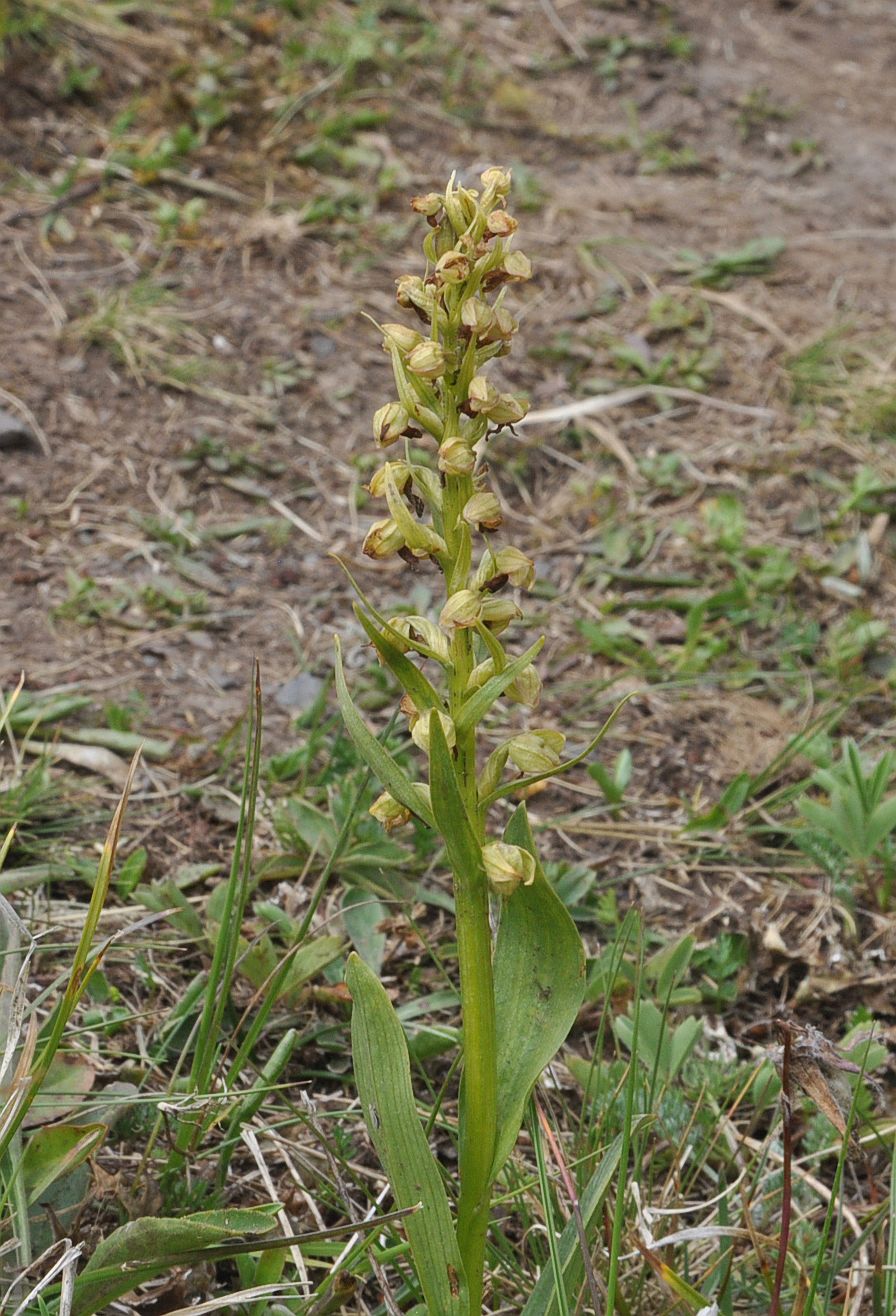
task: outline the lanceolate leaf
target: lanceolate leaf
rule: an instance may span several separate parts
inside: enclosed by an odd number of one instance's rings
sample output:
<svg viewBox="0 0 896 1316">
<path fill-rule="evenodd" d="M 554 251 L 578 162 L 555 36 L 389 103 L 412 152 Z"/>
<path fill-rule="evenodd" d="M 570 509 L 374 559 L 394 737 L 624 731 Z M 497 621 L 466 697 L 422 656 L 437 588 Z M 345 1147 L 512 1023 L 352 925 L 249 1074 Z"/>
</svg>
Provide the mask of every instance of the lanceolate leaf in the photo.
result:
<svg viewBox="0 0 896 1316">
<path fill-rule="evenodd" d="M 498 1129 L 492 1177 L 496 1177 L 516 1143 L 531 1088 L 566 1038 L 583 1001 L 585 985 L 585 957 L 583 944 L 571 917 L 546 878 L 539 863 L 524 804 L 519 806 L 505 830 L 504 839 L 536 855 L 536 876 L 531 886 L 520 886 L 504 903 L 495 951 L 494 969 L 498 1046 Z"/>
<path fill-rule="evenodd" d="M 207 1211 L 180 1218 L 140 1218 L 116 1230 L 97 1247 L 76 1281 L 71 1316 L 90 1316 L 123 1295 L 188 1258 L 193 1258 L 198 1249 L 241 1235 L 265 1234 L 275 1227 L 280 1203 L 271 1203 L 260 1207 Z"/>
<path fill-rule="evenodd" d="M 541 637 L 521 655 L 507 664 L 505 668 L 493 676 L 465 700 L 456 720 L 457 730 L 463 731 L 478 724 L 499 697 L 507 688 L 535 658 L 543 646 L 545 637 Z"/>
<path fill-rule="evenodd" d="M 338 701 L 346 728 L 359 753 L 388 792 L 429 825 L 433 827 L 433 818 L 423 799 L 394 759 L 370 731 L 352 702 L 345 680 L 339 638 L 335 637 L 335 681 Z"/>
<path fill-rule="evenodd" d="M 403 1029 L 382 985 L 357 955 L 352 954 L 348 961 L 345 978 L 352 996 L 352 1047 L 355 1076 L 368 1131 L 391 1183 L 396 1203 L 401 1209 L 420 1205 L 422 1209 L 407 1217 L 405 1226 L 430 1316 L 468 1316 L 469 1304 L 462 1262 L 455 1236 L 446 1192 L 418 1116 L 411 1083 L 408 1053 Z"/>
<path fill-rule="evenodd" d="M 418 709 L 443 707 L 443 702 L 437 692 L 423 673 L 394 643 L 388 634 L 379 630 L 375 623 L 368 619 L 361 608 L 356 605 L 354 611 L 360 623 L 370 638 L 381 660 L 393 673 L 402 687 L 410 696 Z"/>
<path fill-rule="evenodd" d="M 433 810 L 438 829 L 444 840 L 451 868 L 454 872 L 467 874 L 470 882 L 474 874 L 482 870 L 481 848 L 475 836 L 460 794 L 451 757 L 441 724 L 437 718 L 431 720 L 430 743 L 430 781 Z"/>
</svg>

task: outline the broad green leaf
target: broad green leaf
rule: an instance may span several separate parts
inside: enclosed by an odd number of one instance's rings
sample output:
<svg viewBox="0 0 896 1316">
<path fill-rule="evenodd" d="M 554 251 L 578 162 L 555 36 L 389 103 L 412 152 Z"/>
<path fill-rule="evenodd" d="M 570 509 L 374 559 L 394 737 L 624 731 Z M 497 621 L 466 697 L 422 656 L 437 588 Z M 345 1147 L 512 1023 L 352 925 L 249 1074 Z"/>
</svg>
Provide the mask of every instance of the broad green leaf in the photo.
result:
<svg viewBox="0 0 896 1316">
<path fill-rule="evenodd" d="M 569 1219 L 558 1240 L 558 1251 L 564 1282 L 566 1302 L 559 1304 L 553 1267 L 545 1266 L 520 1316 L 557 1316 L 568 1308 L 583 1280 L 584 1272 L 575 1219 Z M 620 1133 L 605 1151 L 599 1165 L 582 1194 L 580 1204 L 582 1222 L 586 1233 L 591 1227 L 618 1170 L 624 1137 Z"/>
<path fill-rule="evenodd" d="M 373 972 L 379 973 L 385 953 L 387 938 L 380 928 L 389 915 L 389 911 L 383 903 L 369 892 L 354 887 L 346 889 L 342 899 L 341 912 L 343 923 L 355 950 Z"/>
<path fill-rule="evenodd" d="M 402 1209 L 422 1205 L 422 1209 L 407 1217 L 405 1226 L 430 1316 L 468 1316 L 469 1304 L 461 1256 L 457 1245 L 448 1200 L 442 1180 L 419 1119 L 412 1087 L 407 1047 L 402 1027 L 381 983 L 355 953 L 348 958 L 346 981 L 352 996 L 352 1047 L 355 1077 L 369 1134 L 391 1183 L 396 1204 Z"/>
<path fill-rule="evenodd" d="M 93 1087 L 97 1072 L 85 1054 L 79 1052 L 57 1053 L 50 1064 L 36 1096 L 23 1122 L 25 1128 L 48 1124 L 68 1114 L 81 1104 L 81 1100 Z"/>
<path fill-rule="evenodd" d="M 536 874 L 531 886 L 521 886 L 504 902 L 494 956 L 494 975 L 498 1044 L 498 1132 L 491 1176 L 496 1177 L 516 1143 L 531 1088 L 568 1035 L 583 1001 L 585 986 L 585 953 L 576 925 L 541 869 L 525 808 L 521 803 L 508 824 L 503 838 L 536 856 Z"/>
<path fill-rule="evenodd" d="M 544 637 L 541 637 L 521 655 L 507 664 L 501 671 L 497 672 L 477 690 L 472 693 L 463 703 L 456 720 L 457 730 L 462 732 L 477 725 L 507 688 L 536 657 L 544 645 Z"/>
<path fill-rule="evenodd" d="M 335 681 L 338 701 L 345 725 L 350 737 L 364 760 L 388 792 L 430 826 L 434 825 L 432 814 L 421 797 L 396 761 L 370 731 L 352 702 L 345 680 L 339 639 L 335 636 Z"/>
<path fill-rule="evenodd" d="M 271 1203 L 256 1207 L 207 1211 L 179 1218 L 140 1218 L 116 1230 L 99 1244 L 76 1281 L 71 1316 L 90 1316 L 116 1299 L 183 1261 L 205 1247 L 241 1236 L 263 1234 L 275 1227 L 280 1203 Z"/>
<path fill-rule="evenodd" d="M 55 1180 L 71 1172 L 95 1150 L 105 1137 L 107 1125 L 101 1124 L 59 1124 L 37 1129 L 28 1142 L 22 1158 L 21 1171 L 28 1205 L 34 1203 Z"/>
<path fill-rule="evenodd" d="M 307 941 L 284 954 L 276 948 L 269 937 L 263 936 L 250 944 L 245 938 L 240 938 L 240 956 L 237 962 L 238 971 L 256 988 L 261 988 L 271 979 L 285 958 L 290 959 L 290 965 L 279 988 L 277 999 L 296 1005 L 300 990 L 305 983 L 317 975 L 343 951 L 345 939 L 336 935 L 324 935 Z"/>
<path fill-rule="evenodd" d="M 365 614 L 359 606 L 355 605 L 354 613 L 373 644 L 381 660 L 393 673 L 401 686 L 410 696 L 418 709 L 443 707 L 440 696 L 426 677 L 395 643 L 398 633 L 389 629 L 380 630 Z"/>
</svg>

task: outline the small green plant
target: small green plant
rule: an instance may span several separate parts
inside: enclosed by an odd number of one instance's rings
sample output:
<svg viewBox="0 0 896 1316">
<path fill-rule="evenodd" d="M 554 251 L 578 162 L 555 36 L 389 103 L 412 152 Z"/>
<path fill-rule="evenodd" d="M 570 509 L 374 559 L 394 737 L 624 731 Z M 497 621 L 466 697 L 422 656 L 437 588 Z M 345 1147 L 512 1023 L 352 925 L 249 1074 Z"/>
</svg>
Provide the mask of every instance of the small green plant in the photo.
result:
<svg viewBox="0 0 896 1316">
<path fill-rule="evenodd" d="M 482 761 L 479 751 L 480 726 L 502 697 L 534 709 L 542 686 L 533 664 L 542 640 L 511 657 L 499 636 L 523 614 L 508 589 L 533 586 L 535 566 L 520 550 L 493 542 L 501 521 L 500 503 L 487 483 L 483 452 L 492 433 L 523 418 L 525 403 L 495 388 L 483 371 L 488 362 L 508 353 L 518 325 L 504 304 L 505 288 L 531 277 L 530 260 L 510 246 L 517 224 L 505 208 L 511 177 L 495 167 L 483 173 L 481 192 L 450 182 L 446 191 L 413 198 L 412 208 L 428 220 L 426 276 L 404 275 L 398 280 L 398 305 L 414 312 L 428 333 L 398 324 L 380 325 L 399 396 L 376 411 L 372 427 L 378 448 L 403 444 L 403 452 L 373 473 L 369 492 L 386 501 L 388 513 L 368 530 L 363 551 L 376 560 L 398 555 L 411 566 L 436 565 L 445 596 L 437 617 L 383 615 L 358 588 L 357 618 L 380 659 L 404 689 L 401 704 L 413 742 L 426 756 L 429 780 L 418 783 L 370 731 L 348 692 L 338 642 L 335 683 L 346 726 L 361 755 L 386 789 L 370 810 L 389 831 L 416 816 L 441 835 L 453 877 L 463 1034 L 458 1146 L 459 1193 L 455 1207 L 419 1122 L 402 1026 L 381 984 L 359 956 L 350 956 L 346 976 L 353 1000 L 352 1040 L 355 1074 L 369 1133 L 388 1173 L 398 1207 L 424 1206 L 406 1222 L 417 1276 L 430 1316 L 478 1316 L 482 1309 L 484 1259 L 493 1185 L 514 1147 L 532 1086 L 567 1035 L 584 996 L 584 953 L 574 922 L 544 874 L 522 803 L 500 835 L 490 828 L 492 805 L 583 760 L 598 739 L 564 764 L 562 733 L 541 727 L 510 735 Z M 436 468 L 422 460 L 417 443 L 425 434 L 437 445 Z"/>
<path fill-rule="evenodd" d="M 842 746 L 840 763 L 817 770 L 809 781 L 825 793 L 826 799 L 802 798 L 797 807 L 814 835 L 812 839 L 823 838 L 851 861 L 861 882 L 874 892 L 883 910 L 889 909 L 896 872 L 896 848 L 893 843 L 896 832 L 896 794 L 886 794 L 896 771 L 896 752 L 888 750 L 872 765 L 865 763 L 854 741 L 845 738 Z"/>
</svg>

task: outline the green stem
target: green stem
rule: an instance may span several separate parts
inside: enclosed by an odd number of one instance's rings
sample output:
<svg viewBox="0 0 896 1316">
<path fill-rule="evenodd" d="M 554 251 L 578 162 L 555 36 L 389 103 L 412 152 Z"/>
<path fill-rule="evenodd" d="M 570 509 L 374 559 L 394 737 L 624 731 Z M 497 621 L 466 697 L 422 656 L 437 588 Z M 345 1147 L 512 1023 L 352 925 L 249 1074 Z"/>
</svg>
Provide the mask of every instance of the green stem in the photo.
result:
<svg viewBox="0 0 896 1316">
<path fill-rule="evenodd" d="M 497 1127 L 496 1029 L 488 885 L 482 868 L 475 872 L 454 872 L 454 881 L 464 1052 L 459 1141 L 460 1194 L 457 1231 L 469 1289 L 471 1316 L 478 1316 L 482 1308 L 484 1258 L 491 1197 L 491 1174 Z M 484 838 L 476 780 L 476 727 L 457 735 L 455 766 L 459 788 L 472 829 L 481 842 Z M 459 711 L 474 662 L 473 639 L 469 630 L 457 630 L 452 643 L 452 672 L 449 695 L 452 718 Z M 457 560 L 453 540 L 464 533 L 459 513 L 473 489 L 468 477 L 451 477 L 445 484 L 445 516 L 450 556 Z"/>
</svg>

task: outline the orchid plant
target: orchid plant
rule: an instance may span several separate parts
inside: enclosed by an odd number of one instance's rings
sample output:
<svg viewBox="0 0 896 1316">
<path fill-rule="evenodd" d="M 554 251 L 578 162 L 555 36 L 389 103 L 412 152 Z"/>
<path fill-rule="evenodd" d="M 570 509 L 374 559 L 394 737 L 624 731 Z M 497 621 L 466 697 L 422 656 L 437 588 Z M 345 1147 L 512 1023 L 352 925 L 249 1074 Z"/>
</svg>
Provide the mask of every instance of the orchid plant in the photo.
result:
<svg viewBox="0 0 896 1316">
<path fill-rule="evenodd" d="M 516 1142 L 533 1084 L 564 1040 L 583 1002 L 585 953 L 573 921 L 543 873 L 523 802 L 512 812 L 503 801 L 583 760 L 600 737 L 564 763 L 564 735 L 538 726 L 510 734 L 487 755 L 480 752 L 481 726 L 507 700 L 535 710 L 542 688 L 534 663 L 543 638 L 515 656 L 505 646 L 505 635 L 523 616 L 514 592 L 532 588 L 536 565 L 519 549 L 495 540 L 503 518 L 484 457 L 492 434 L 523 419 L 527 404 L 492 384 L 485 367 L 509 352 L 519 325 L 504 303 L 508 287 L 531 278 L 530 260 L 512 246 L 517 225 L 506 205 L 511 183 L 509 171 L 490 167 L 476 190 L 451 180 L 444 192 L 413 197 L 411 207 L 427 221 L 425 273 L 397 279 L 397 304 L 416 318 L 418 328 L 398 322 L 379 326 L 394 374 L 397 398 L 378 408 L 373 419 L 374 442 L 392 454 L 370 479 L 370 494 L 385 501 L 387 515 L 369 527 L 363 552 L 376 561 L 397 555 L 410 565 L 435 564 L 445 593 L 437 616 L 386 616 L 357 587 L 356 614 L 378 657 L 404 690 L 400 708 L 426 764 L 425 780 L 413 781 L 367 726 L 348 692 L 337 639 L 336 684 L 342 715 L 356 746 L 385 789 L 370 810 L 389 832 L 416 817 L 441 835 L 453 879 L 462 1023 L 462 1074 L 457 1132 L 459 1187 L 445 1182 L 418 1117 L 404 1033 L 383 986 L 358 956 L 350 956 L 346 976 L 353 1000 L 352 1043 L 356 1081 L 370 1137 L 385 1167 L 398 1206 L 409 1210 L 406 1227 L 425 1308 L 433 1316 L 478 1316 L 483 1309 L 485 1249 L 493 1186 Z M 421 443 L 433 445 L 432 460 L 420 459 Z M 503 808 L 505 825 L 497 831 L 493 818 Z"/>
</svg>

